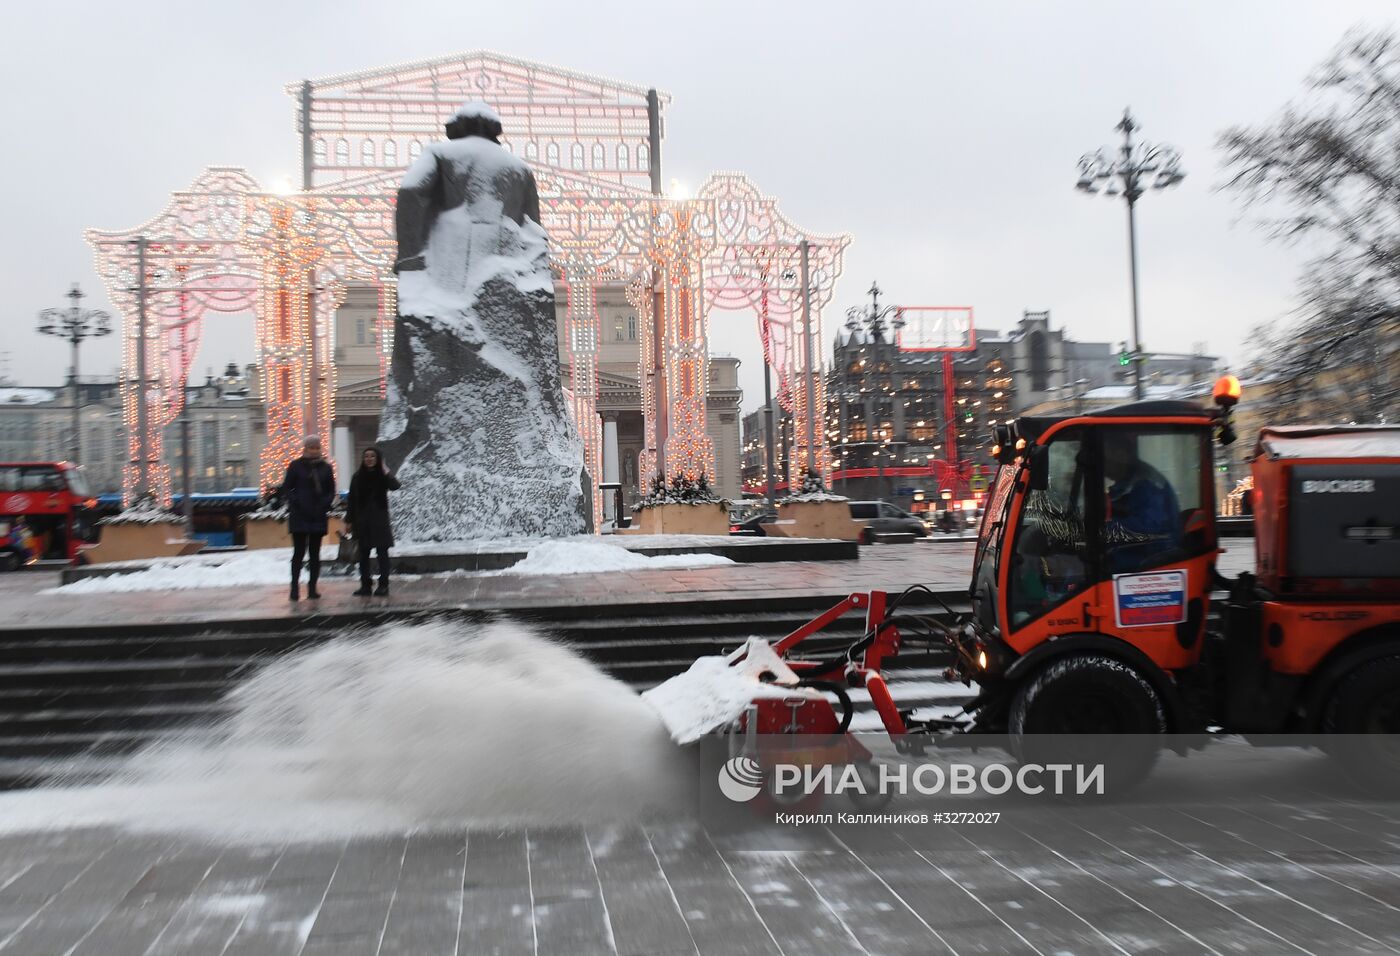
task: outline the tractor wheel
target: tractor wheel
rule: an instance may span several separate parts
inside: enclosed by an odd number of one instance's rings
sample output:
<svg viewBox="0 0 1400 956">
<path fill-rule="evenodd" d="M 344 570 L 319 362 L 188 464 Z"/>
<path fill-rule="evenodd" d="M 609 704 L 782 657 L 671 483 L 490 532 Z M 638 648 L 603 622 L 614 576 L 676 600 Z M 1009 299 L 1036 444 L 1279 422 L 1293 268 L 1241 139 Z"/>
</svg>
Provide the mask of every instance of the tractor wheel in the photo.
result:
<svg viewBox="0 0 1400 956">
<path fill-rule="evenodd" d="M 1360 785 L 1368 790 L 1390 796 L 1400 793 L 1400 654 L 1365 662 L 1343 677 L 1334 688 L 1323 711 L 1322 728 L 1326 733 L 1340 735 L 1328 743 L 1327 751 L 1341 761 L 1348 774 Z"/>
<path fill-rule="evenodd" d="M 1160 737 L 1167 729 L 1162 701 L 1148 680 L 1136 669 L 1118 659 L 1095 655 L 1074 655 L 1055 660 L 1019 686 L 1012 702 L 1009 723 L 1014 752 L 1021 763 L 1104 765 L 1104 796 L 1115 797 L 1125 794 L 1150 774 L 1160 750 Z"/>
</svg>

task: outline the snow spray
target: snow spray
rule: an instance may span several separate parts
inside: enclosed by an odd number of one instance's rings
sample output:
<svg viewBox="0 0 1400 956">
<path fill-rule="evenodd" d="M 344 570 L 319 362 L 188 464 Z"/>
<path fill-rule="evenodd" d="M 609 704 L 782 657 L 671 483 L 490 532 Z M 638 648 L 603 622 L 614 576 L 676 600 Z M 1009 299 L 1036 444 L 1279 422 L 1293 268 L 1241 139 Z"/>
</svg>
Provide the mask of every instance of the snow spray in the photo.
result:
<svg viewBox="0 0 1400 956">
<path fill-rule="evenodd" d="M 391 626 L 370 636 L 339 640 L 288 655 L 265 666 L 229 694 L 234 713 L 215 739 L 194 735 L 136 753 L 117 777 L 99 786 L 0 794 L 0 831 L 112 823 L 138 829 L 202 831 L 214 836 L 314 838 L 461 825 L 571 824 L 643 819 L 675 806 L 681 757 L 657 714 L 626 685 L 604 674 L 573 651 L 514 623 L 465 624 L 439 623 Z"/>
</svg>

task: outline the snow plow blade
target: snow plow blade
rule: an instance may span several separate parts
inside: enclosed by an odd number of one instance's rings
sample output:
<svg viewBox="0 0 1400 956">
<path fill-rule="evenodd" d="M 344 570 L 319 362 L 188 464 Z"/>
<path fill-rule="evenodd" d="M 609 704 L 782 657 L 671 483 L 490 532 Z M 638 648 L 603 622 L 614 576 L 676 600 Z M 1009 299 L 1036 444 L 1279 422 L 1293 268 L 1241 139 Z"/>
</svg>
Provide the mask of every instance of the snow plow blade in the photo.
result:
<svg viewBox="0 0 1400 956">
<path fill-rule="evenodd" d="M 688 670 L 643 693 L 642 698 L 659 714 L 672 737 L 678 744 L 685 745 L 730 726 L 758 699 L 824 699 L 817 689 L 798 686 L 799 677 L 765 640 L 754 637 L 729 655 L 715 655 L 697 659 Z"/>
</svg>

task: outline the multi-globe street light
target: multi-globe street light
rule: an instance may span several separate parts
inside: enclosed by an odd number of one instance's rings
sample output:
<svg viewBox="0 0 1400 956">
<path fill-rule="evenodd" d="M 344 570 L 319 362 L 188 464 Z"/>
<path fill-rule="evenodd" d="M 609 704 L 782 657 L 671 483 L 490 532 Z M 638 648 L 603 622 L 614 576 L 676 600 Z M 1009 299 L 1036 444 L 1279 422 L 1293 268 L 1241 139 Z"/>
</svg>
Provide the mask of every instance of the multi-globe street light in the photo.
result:
<svg viewBox="0 0 1400 956">
<path fill-rule="evenodd" d="M 1150 189 L 1164 189 L 1178 184 L 1186 175 L 1180 170 L 1180 154 L 1174 147 L 1133 141 L 1133 133 L 1139 129 L 1126 108 L 1123 117 L 1115 128 L 1123 133 L 1123 143 L 1116 149 L 1106 147 L 1082 157 L 1079 162 L 1080 176 L 1076 188 L 1091 194 L 1102 193 L 1111 198 L 1121 195 L 1127 204 L 1128 215 L 1132 317 L 1132 357 L 1134 396 L 1139 401 L 1144 398 L 1142 371 L 1143 357 L 1140 340 L 1138 278 L 1134 208 L 1138 199 Z"/>
<path fill-rule="evenodd" d="M 71 376 L 72 398 L 72 459 L 75 464 L 82 464 L 79 368 L 79 347 L 85 339 L 106 336 L 112 331 L 110 314 L 101 310 L 84 310 L 79 306 L 84 294 L 75 282 L 67 297 L 72 302 L 68 309 L 47 309 L 40 312 L 38 330 L 42 334 L 64 338 L 70 343 L 72 357 Z"/>
</svg>

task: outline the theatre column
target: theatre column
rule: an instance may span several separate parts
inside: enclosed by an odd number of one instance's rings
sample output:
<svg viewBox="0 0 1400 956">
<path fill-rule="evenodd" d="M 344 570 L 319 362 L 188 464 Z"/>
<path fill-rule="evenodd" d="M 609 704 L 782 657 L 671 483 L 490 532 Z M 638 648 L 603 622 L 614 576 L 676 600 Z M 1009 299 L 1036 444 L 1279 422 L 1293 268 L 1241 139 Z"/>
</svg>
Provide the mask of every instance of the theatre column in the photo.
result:
<svg viewBox="0 0 1400 956">
<path fill-rule="evenodd" d="M 616 412 L 605 412 L 603 416 L 603 483 L 616 483 L 620 481 L 619 460 L 618 427 Z M 608 494 L 603 497 L 604 520 L 616 521 L 614 510 L 615 502 L 614 495 Z"/>
</svg>

